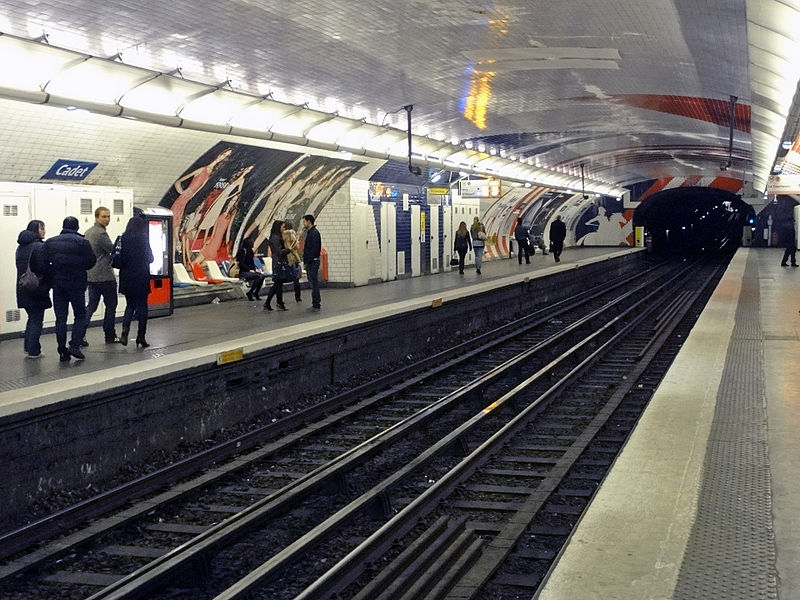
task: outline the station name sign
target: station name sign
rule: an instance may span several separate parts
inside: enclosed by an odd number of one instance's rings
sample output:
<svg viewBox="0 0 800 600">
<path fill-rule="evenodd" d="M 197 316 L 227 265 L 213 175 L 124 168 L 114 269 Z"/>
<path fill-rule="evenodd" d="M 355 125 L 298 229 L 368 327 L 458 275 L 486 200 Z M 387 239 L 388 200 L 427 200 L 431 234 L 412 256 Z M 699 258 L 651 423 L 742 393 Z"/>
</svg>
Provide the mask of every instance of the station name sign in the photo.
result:
<svg viewBox="0 0 800 600">
<path fill-rule="evenodd" d="M 800 175 L 790 174 L 771 175 L 768 179 L 766 190 L 766 194 L 795 194 L 800 193 Z"/>
<path fill-rule="evenodd" d="M 73 181 L 80 181 L 85 179 L 97 165 L 99 163 L 62 159 L 58 159 L 40 179 L 68 180 Z"/>
</svg>

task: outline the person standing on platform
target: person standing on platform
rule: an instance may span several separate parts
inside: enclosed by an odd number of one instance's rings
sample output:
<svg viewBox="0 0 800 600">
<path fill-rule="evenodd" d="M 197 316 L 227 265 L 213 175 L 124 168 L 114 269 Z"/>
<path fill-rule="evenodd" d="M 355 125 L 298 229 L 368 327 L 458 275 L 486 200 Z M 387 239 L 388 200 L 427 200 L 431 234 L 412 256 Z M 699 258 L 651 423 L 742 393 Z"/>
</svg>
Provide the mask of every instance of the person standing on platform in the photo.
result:
<svg viewBox="0 0 800 600">
<path fill-rule="evenodd" d="M 111 263 L 111 256 L 114 246 L 106 230 L 111 218 L 110 209 L 100 206 L 95 211 L 95 224 L 85 232 L 85 237 L 91 246 L 96 258 L 96 264 L 87 272 L 88 286 L 88 304 L 86 308 L 86 318 L 88 326 L 94 313 L 98 308 L 101 297 L 105 306 L 103 321 L 103 328 L 106 344 L 112 344 L 120 341 L 115 332 L 115 320 L 117 304 L 117 283 Z M 81 343 L 83 347 L 88 346 L 88 342 L 84 338 Z"/>
<path fill-rule="evenodd" d="M 788 266 L 787 261 L 791 260 L 791 267 L 798 267 L 796 259 L 797 244 L 796 241 L 796 231 L 794 225 L 793 220 L 789 219 L 784 226 L 781 233 L 783 238 L 782 240 L 785 251 L 781 262 L 781 266 L 784 267 Z"/>
<path fill-rule="evenodd" d="M 122 332 L 120 339 L 121 344 L 127 346 L 131 322 L 135 316 L 138 323 L 136 342 L 137 347 L 145 348 L 149 346 L 146 340 L 146 334 L 148 315 L 148 297 L 150 293 L 150 266 L 154 258 L 149 242 L 147 220 L 139 216 L 134 216 L 128 222 L 121 239 L 120 268 L 120 291 L 124 294 L 126 301 L 126 306 L 123 317 Z"/>
<path fill-rule="evenodd" d="M 529 229 L 523 225 L 523 221 L 522 217 L 519 217 L 515 229 L 514 236 L 518 246 L 518 260 L 519 264 L 522 264 L 522 257 L 525 256 L 526 264 L 530 264 L 529 235 Z"/>
<path fill-rule="evenodd" d="M 236 260 L 239 266 L 239 277 L 244 280 L 250 282 L 250 287 L 246 295 L 249 301 L 260 300 L 259 294 L 264 282 L 265 275 L 257 270 L 255 265 L 253 245 L 253 239 L 248 237 L 244 239 L 236 255 Z"/>
<path fill-rule="evenodd" d="M 459 270 L 459 274 L 464 274 L 465 257 L 468 250 L 471 250 L 473 247 L 471 239 L 471 235 L 464 221 L 461 221 L 454 237 L 454 251 L 458 254 L 459 260 L 458 266 Z"/>
<path fill-rule="evenodd" d="M 291 222 L 285 221 L 282 228 L 282 236 L 284 247 L 288 250 L 287 261 L 291 269 L 293 286 L 296 302 L 301 302 L 301 289 L 299 280 L 302 274 L 301 264 L 302 258 L 299 252 L 299 238 Z"/>
<path fill-rule="evenodd" d="M 321 310 L 321 300 L 319 288 L 319 275 L 321 251 L 321 236 L 315 225 L 315 217 L 311 214 L 306 214 L 303 218 L 303 224 L 306 230 L 303 254 L 303 262 L 305 265 L 307 276 L 311 288 L 312 310 Z"/>
<path fill-rule="evenodd" d="M 549 236 L 551 247 L 551 251 L 554 257 L 555 262 L 560 262 L 560 256 L 563 250 L 564 241 L 566 237 L 566 227 L 559 214 L 550 225 Z"/>
<path fill-rule="evenodd" d="M 18 308 L 24 309 L 27 314 L 27 319 L 24 337 L 24 351 L 26 358 L 35 359 L 41 358 L 45 355 L 41 351 L 40 337 L 43 326 L 44 311 L 52 306 L 47 285 L 42 279 L 45 271 L 45 265 L 43 253 L 43 239 L 45 235 L 45 224 L 39 220 L 31 220 L 18 237 L 18 245 L 15 256 L 17 275 L 17 282 L 16 291 Z M 19 284 L 21 276 L 27 271 L 29 265 L 34 274 L 39 275 L 40 283 L 39 288 L 33 292 L 22 289 Z"/>
<path fill-rule="evenodd" d="M 286 281 L 290 281 L 289 276 L 289 266 L 286 258 L 288 251 L 284 246 L 282 236 L 282 231 L 283 221 L 279 220 L 275 220 L 272 225 L 268 241 L 272 262 L 273 282 L 268 292 L 266 300 L 264 304 L 264 309 L 268 311 L 272 311 L 271 300 L 275 296 L 278 308 L 285 311 L 287 309 L 283 301 L 283 285 Z"/>
<path fill-rule="evenodd" d="M 476 216 L 470 229 L 472 245 L 475 255 L 476 274 L 481 275 L 482 259 L 485 247 L 486 233 L 484 225 L 480 222 L 479 217 Z"/>
<path fill-rule="evenodd" d="M 64 219 L 61 233 L 45 241 L 43 247 L 46 264 L 46 278 L 53 287 L 53 305 L 56 318 L 56 335 L 58 351 L 61 363 L 69 361 L 71 357 L 81 360 L 86 359 L 79 346 L 86 332 L 86 315 L 85 294 L 87 287 L 87 271 L 95 265 L 96 259 L 91 246 L 84 236 L 78 233 L 79 220 L 71 215 Z M 70 304 L 72 307 L 74 319 L 69 346 L 67 344 L 67 322 Z"/>
</svg>

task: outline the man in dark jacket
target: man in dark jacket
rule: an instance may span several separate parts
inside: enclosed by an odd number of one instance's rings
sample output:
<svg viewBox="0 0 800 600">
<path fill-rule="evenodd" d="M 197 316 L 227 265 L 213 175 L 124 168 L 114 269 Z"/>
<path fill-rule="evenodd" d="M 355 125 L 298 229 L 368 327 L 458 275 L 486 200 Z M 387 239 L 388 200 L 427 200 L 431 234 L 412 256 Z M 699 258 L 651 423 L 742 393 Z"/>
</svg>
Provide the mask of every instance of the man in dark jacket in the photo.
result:
<svg viewBox="0 0 800 600">
<path fill-rule="evenodd" d="M 530 264 L 530 255 L 529 228 L 523 225 L 523 219 L 518 217 L 514 235 L 518 245 L 518 260 L 519 264 L 522 264 L 522 257 L 525 256 L 526 264 Z"/>
<path fill-rule="evenodd" d="M 69 216 L 64 219 L 61 234 L 44 242 L 44 255 L 47 265 L 47 278 L 53 290 L 53 306 L 56 318 L 56 335 L 60 360 L 66 363 L 72 356 L 82 361 L 85 357 L 80 348 L 80 344 L 84 337 L 87 325 L 86 316 L 85 294 L 87 287 L 87 270 L 95 265 L 96 259 L 91 246 L 78 231 L 79 223 L 77 218 Z M 67 321 L 70 304 L 74 315 L 71 340 L 67 347 Z"/>
<path fill-rule="evenodd" d="M 315 225 L 315 218 L 313 214 L 308 214 L 303 217 L 303 224 L 306 229 L 304 246 L 303 251 L 303 261 L 305 265 L 308 280 L 311 288 L 312 306 L 313 311 L 321 309 L 321 299 L 319 289 L 319 275 L 321 248 L 321 236 Z"/>
<path fill-rule="evenodd" d="M 780 233 L 781 242 L 785 250 L 781 263 L 782 268 L 788 266 L 787 261 L 791 260 L 791 267 L 799 267 L 796 258 L 797 245 L 796 240 L 796 233 L 793 222 L 790 218 L 783 226 Z"/>
<path fill-rule="evenodd" d="M 556 262 L 560 262 L 560 256 L 563 250 L 563 246 L 566 235 L 566 227 L 560 215 L 555 217 L 555 219 L 550 226 L 549 235 L 552 253 Z"/>
</svg>

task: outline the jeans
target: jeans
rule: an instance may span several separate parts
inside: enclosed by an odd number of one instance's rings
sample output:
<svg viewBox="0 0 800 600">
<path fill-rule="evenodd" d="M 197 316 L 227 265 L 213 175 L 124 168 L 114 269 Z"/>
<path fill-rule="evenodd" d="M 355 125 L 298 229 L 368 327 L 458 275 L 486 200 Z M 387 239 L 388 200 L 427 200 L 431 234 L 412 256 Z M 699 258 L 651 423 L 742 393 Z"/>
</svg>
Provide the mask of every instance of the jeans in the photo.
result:
<svg viewBox="0 0 800 600">
<path fill-rule="evenodd" d="M 56 336 L 59 354 L 67 351 L 67 321 L 70 304 L 72 307 L 74 319 L 71 339 L 69 345 L 77 348 L 84 338 L 86 330 L 86 319 L 85 290 L 76 290 L 53 286 L 53 307 L 56 318 Z"/>
<path fill-rule="evenodd" d="M 88 282 L 88 294 L 89 300 L 86 310 L 86 317 L 87 327 L 94 313 L 98 307 L 101 296 L 105 306 L 105 311 L 103 319 L 103 329 L 106 341 L 111 340 L 116 337 L 115 326 L 115 319 L 118 300 L 117 293 L 117 286 L 116 281 L 106 281 L 102 282 Z"/>
<path fill-rule="evenodd" d="M 319 288 L 319 275 L 320 259 L 315 259 L 305 265 L 307 276 L 311 289 L 312 307 L 319 308 L 321 307 L 321 300 Z"/>
<path fill-rule="evenodd" d="M 475 255 L 475 266 L 477 270 L 480 270 L 482 266 L 482 259 L 484 251 L 484 246 L 474 246 L 473 248 Z"/>
<path fill-rule="evenodd" d="M 41 353 L 40 337 L 43 326 L 44 308 L 36 308 L 32 309 L 25 309 L 28 316 L 25 330 L 24 341 L 24 352 L 35 357 Z"/>
</svg>

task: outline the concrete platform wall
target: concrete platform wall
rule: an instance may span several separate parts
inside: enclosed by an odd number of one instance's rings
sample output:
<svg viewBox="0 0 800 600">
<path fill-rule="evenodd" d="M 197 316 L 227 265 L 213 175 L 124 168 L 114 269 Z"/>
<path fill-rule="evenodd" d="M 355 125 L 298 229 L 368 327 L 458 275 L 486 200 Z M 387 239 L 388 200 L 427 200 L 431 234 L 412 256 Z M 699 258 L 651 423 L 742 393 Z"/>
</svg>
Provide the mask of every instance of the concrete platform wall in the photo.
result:
<svg viewBox="0 0 800 600">
<path fill-rule="evenodd" d="M 600 281 L 637 270 L 646 256 L 635 252 L 497 288 L 488 293 L 467 295 L 436 308 L 432 306 L 349 326 L 246 354 L 240 362 L 217 366 L 211 354 L 206 365 L 150 377 L 145 371 L 140 382 L 115 388 L 113 368 L 97 374 L 109 380 L 108 390 L 0 418 L 0 461 L 4 466 L 4 476 L 0 482 L 0 495 L 4 500 L 0 529 L 19 522 L 32 502 L 45 501 L 50 495 L 91 485 L 102 488 L 109 479 L 124 477 L 126 472 L 135 472 L 158 456 L 174 451 L 183 445 L 201 443 L 214 435 L 260 417 L 268 417 L 278 407 L 290 406 L 302 394 L 317 393 L 329 386 L 364 377 L 415 356 L 420 356 L 452 339 L 466 339 L 468 333 L 573 294 Z"/>
</svg>

